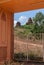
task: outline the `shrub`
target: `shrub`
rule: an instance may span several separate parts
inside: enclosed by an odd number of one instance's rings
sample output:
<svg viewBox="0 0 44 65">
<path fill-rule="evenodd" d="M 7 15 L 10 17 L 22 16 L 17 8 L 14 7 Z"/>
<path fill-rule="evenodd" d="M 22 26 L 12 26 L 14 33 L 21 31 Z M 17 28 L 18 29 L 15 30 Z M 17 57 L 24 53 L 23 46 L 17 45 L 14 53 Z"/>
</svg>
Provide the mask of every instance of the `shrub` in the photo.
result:
<svg viewBox="0 0 44 65">
<path fill-rule="evenodd" d="M 15 53 L 14 55 L 14 59 L 12 60 L 16 61 L 20 62 L 18 61 L 23 61 L 27 60 L 27 55 L 26 55 L 23 53 Z M 40 57 L 33 53 L 29 53 L 31 54 L 28 54 L 28 62 L 29 60 L 36 61 L 42 61 L 43 59 L 44 58 Z"/>
<path fill-rule="evenodd" d="M 24 53 L 15 53 L 14 56 L 14 61 L 20 61 L 24 60 L 25 56 L 24 57 Z"/>
<path fill-rule="evenodd" d="M 28 55 L 28 57 L 30 60 L 39 61 L 43 61 L 43 58 L 38 56 L 37 54 L 31 53 Z"/>
<path fill-rule="evenodd" d="M 38 56 L 33 53 L 30 53 L 28 57 L 29 57 L 30 60 L 33 60 Z"/>
</svg>

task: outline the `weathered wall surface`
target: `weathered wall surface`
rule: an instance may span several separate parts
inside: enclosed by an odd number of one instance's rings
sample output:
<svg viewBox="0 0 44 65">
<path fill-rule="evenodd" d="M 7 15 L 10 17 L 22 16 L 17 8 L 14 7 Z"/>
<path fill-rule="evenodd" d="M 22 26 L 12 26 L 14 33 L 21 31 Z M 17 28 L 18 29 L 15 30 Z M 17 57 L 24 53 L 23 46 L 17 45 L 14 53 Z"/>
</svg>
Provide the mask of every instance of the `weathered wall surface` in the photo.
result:
<svg viewBox="0 0 44 65">
<path fill-rule="evenodd" d="M 13 13 L 12 13 L 8 11 L 4 12 L 6 11 L 0 10 L 0 61 L 9 60 L 13 57 L 13 47 L 14 49 L 13 44 L 14 43 L 13 40 L 14 40 L 13 37 Z"/>
</svg>

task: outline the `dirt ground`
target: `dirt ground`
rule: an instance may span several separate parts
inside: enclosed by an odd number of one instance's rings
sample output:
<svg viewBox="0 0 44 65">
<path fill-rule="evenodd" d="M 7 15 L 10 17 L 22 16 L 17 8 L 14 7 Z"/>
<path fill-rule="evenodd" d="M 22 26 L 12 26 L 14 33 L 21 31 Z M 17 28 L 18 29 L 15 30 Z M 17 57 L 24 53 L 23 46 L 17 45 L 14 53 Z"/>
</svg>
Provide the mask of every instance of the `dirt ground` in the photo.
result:
<svg viewBox="0 0 44 65">
<path fill-rule="evenodd" d="M 29 54 L 31 52 L 32 52 L 39 55 L 40 56 L 42 56 L 43 52 L 43 46 L 40 42 L 36 41 L 38 42 L 33 42 L 24 40 L 18 39 L 14 39 L 14 52 L 17 53 L 22 52 L 27 53 L 27 49 Z"/>
</svg>

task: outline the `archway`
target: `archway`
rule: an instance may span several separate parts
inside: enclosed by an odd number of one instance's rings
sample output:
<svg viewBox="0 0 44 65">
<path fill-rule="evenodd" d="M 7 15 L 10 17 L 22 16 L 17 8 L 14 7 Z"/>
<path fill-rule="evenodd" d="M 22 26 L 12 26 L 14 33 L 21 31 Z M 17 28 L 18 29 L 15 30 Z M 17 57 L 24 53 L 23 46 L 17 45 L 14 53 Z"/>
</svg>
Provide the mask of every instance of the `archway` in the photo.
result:
<svg viewBox="0 0 44 65">
<path fill-rule="evenodd" d="M 35 22 L 35 21 L 33 21 L 33 19 L 35 17 L 39 19 L 39 17 L 36 17 L 36 15 L 38 16 L 37 14 L 41 12 L 42 14 L 44 14 L 44 12 L 43 11 L 44 11 L 44 9 L 37 9 L 38 10 L 26 11 L 26 12 L 20 12 L 15 14 L 15 20 L 14 21 L 15 24 L 14 23 L 15 27 L 14 27 L 14 53 L 16 53 L 16 55 L 21 53 L 21 56 L 23 52 L 27 56 L 26 58 L 26 61 L 28 56 L 27 55 L 29 55 L 31 52 L 33 56 L 35 54 L 35 57 L 36 55 L 41 57 L 43 57 L 43 35 L 42 36 L 43 32 L 42 32 L 42 35 L 41 32 L 38 32 L 43 30 L 37 27 L 36 26 L 38 26 L 37 24 L 34 28 L 35 30 L 33 30 L 33 27 L 34 25 L 33 24 L 35 24 L 34 22 Z M 30 17 L 31 17 L 31 23 L 29 22 L 30 21 Z M 35 44 L 35 48 L 33 44 Z M 29 20 L 28 20 L 28 17 L 29 17 Z M 25 18 L 27 19 L 25 20 Z M 36 21 L 37 23 L 38 21 Z M 41 26 L 39 26 L 40 28 Z M 30 30 L 32 31 L 30 32 Z M 41 55 L 40 53 L 42 53 Z M 25 60 L 24 58 L 23 60 Z M 32 25 L 31 25 L 32 22 Z M 21 61 L 22 61 L 22 58 Z M 41 10 L 43 10 L 41 11 Z M 35 13 L 36 12 L 36 14 Z M 28 24 L 27 23 L 28 22 Z M 36 29 L 38 29 L 36 30 Z M 34 43 L 32 44 L 32 43 Z M 30 52 L 30 51 L 32 51 Z M 42 58 L 42 59 L 44 59 Z M 34 13 L 33 12 L 34 12 Z M 41 16 L 41 15 L 40 15 Z M 23 20 L 23 21 L 22 20 Z M 24 20 L 25 20 L 25 21 Z M 42 22 L 42 21 L 41 21 Z M 33 26 L 32 25 L 33 25 Z M 36 28 L 35 27 L 36 27 Z M 40 29 L 40 30 L 39 29 Z M 32 45 L 31 44 L 32 44 Z M 31 48 L 30 48 L 31 47 Z M 33 49 L 33 50 L 32 49 Z M 42 56 L 41 56 L 42 55 Z M 28 60 L 29 61 L 29 60 Z"/>
<path fill-rule="evenodd" d="M 3 38 L 5 38 L 7 35 L 7 40 L 6 40 L 7 44 L 7 55 L 6 59 L 8 60 L 12 59 L 13 55 L 13 49 L 14 45 L 12 44 L 14 44 L 13 39 L 14 35 L 13 37 L 13 21 L 14 15 L 13 17 L 15 11 L 16 12 L 20 12 L 24 11 L 37 9 L 42 8 L 44 8 L 44 0 L 29 0 L 31 1 L 27 0 L 29 1 L 25 0 L 18 0 L 20 1 L 16 0 L 11 0 L 5 1 L 1 0 L 0 3 L 0 22 L 2 21 L 1 18 L 1 11 L 5 11 L 3 12 L 7 14 L 7 19 L 6 22 L 7 20 L 6 25 L 7 30 L 6 28 L 7 32 L 6 36 L 3 35 L 4 34 L 6 33 L 4 31 L 5 29 L 5 25 L 4 27 L 4 28 L 2 27 L 4 30 L 3 30 L 2 30 L 4 33 L 2 33 L 3 36 L 2 37 L 3 41 L 4 40 L 6 39 L 4 39 Z M 3 24 L 4 26 L 5 24 L 5 23 L 4 21 Z M 1 42 L 0 43 L 0 48 L 1 46 Z M 0 36 L 0 40 L 1 40 L 1 36 Z M 1 26 L 1 22 L 0 24 L 0 26 Z M 1 35 L 1 31 L 0 33 L 0 35 Z M 5 14 L 4 17 L 5 18 Z M 0 27 L 0 31 L 1 29 Z M 4 19 L 4 20 L 5 20 L 6 19 Z M 4 43 L 5 43 L 6 42 L 4 42 Z M 43 54 L 43 56 L 44 56 L 44 55 Z"/>
</svg>

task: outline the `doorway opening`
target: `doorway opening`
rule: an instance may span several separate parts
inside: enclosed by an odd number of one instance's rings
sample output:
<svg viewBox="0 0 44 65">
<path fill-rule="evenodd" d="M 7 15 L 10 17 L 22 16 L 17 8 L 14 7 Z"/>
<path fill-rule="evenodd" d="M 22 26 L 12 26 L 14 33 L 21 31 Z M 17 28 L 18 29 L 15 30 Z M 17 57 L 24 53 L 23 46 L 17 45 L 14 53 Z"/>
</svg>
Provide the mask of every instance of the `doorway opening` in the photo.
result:
<svg viewBox="0 0 44 65">
<path fill-rule="evenodd" d="M 44 55 L 43 50 L 44 36 L 44 9 L 39 9 L 37 10 L 33 10 L 24 12 L 16 13 L 14 15 L 15 18 L 14 23 L 14 60 L 17 61 L 43 61 L 43 57 Z"/>
</svg>

